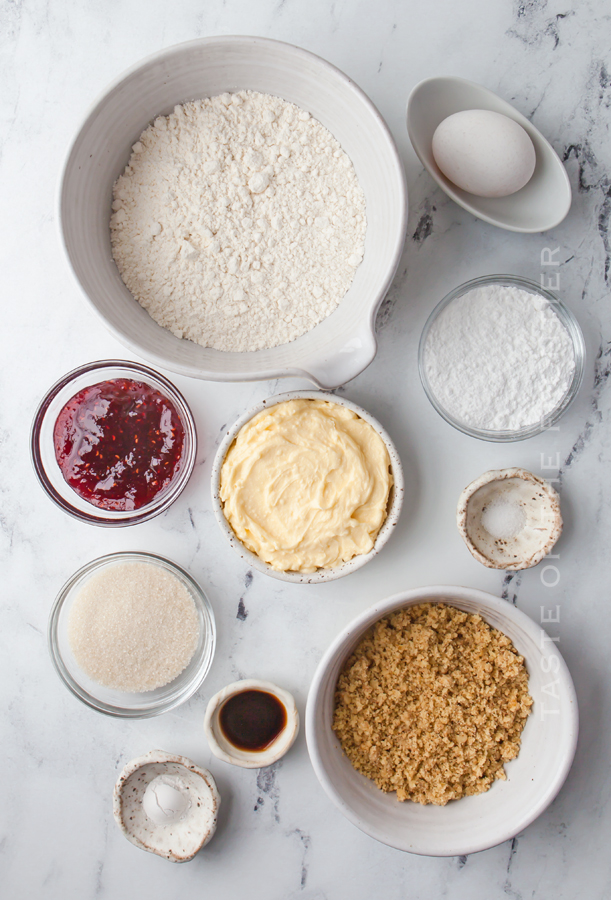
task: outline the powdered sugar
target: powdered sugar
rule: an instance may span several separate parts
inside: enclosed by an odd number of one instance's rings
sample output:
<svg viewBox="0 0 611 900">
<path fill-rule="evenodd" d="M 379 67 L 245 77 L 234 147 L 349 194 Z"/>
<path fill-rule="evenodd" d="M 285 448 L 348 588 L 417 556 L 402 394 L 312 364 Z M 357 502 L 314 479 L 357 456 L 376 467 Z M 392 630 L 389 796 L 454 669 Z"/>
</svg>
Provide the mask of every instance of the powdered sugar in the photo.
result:
<svg viewBox="0 0 611 900">
<path fill-rule="evenodd" d="M 365 227 L 365 200 L 351 162 L 332 135 L 305 111 L 276 97 L 248 90 L 178 106 L 170 116 L 157 118 L 135 143 L 128 167 L 115 184 L 111 231 L 113 255 L 126 286 L 157 322 L 177 335 L 218 350 L 241 351 L 267 348 L 288 342 L 309 331 L 336 308 L 352 281 L 363 254 Z"/>
<path fill-rule="evenodd" d="M 428 333 L 424 355 L 426 373 L 434 395 L 446 412 L 465 425 L 488 430 L 515 430 L 541 421 L 559 404 L 569 388 L 575 369 L 575 358 L 571 339 L 565 327 L 544 297 L 513 286 L 494 284 L 476 287 L 454 300 L 441 312 Z"/>
</svg>

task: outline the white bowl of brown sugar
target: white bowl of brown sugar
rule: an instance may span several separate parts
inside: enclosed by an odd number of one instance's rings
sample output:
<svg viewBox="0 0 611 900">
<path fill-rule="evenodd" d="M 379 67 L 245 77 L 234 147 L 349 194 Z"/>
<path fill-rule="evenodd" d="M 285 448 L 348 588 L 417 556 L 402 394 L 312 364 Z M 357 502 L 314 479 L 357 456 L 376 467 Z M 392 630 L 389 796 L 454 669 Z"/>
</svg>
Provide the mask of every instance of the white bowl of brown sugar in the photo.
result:
<svg viewBox="0 0 611 900">
<path fill-rule="evenodd" d="M 463 587 L 434 586 L 399 593 L 367 609 L 340 633 L 322 658 L 310 687 L 306 713 L 306 739 L 313 768 L 328 796 L 352 823 L 375 839 L 400 850 L 431 856 L 464 855 L 492 847 L 517 835 L 546 809 L 562 786 L 574 757 L 578 731 L 578 712 L 573 682 L 556 644 L 539 625 L 508 602 L 481 591 Z"/>
</svg>

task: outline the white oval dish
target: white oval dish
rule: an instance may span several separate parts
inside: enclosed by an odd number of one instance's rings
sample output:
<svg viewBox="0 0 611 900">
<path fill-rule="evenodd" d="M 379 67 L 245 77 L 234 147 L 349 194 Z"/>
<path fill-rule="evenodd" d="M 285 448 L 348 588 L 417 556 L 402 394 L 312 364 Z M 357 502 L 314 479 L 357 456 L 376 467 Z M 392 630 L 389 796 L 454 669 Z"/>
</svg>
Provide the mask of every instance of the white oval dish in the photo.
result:
<svg viewBox="0 0 611 900">
<path fill-rule="evenodd" d="M 246 768 L 259 768 L 271 765 L 283 757 L 293 744 L 299 731 L 299 715 L 293 696 L 287 691 L 270 682 L 254 679 L 246 679 L 228 685 L 212 697 L 208 704 L 204 721 L 204 730 L 211 750 L 216 757 L 230 764 Z M 278 736 L 263 751 L 245 751 L 234 746 L 224 735 L 219 720 L 220 710 L 226 701 L 237 694 L 250 690 L 258 690 L 274 695 L 282 704 L 286 711 L 286 724 Z"/>
<path fill-rule="evenodd" d="M 218 524 L 232 546 L 250 566 L 276 579 L 299 584 L 315 584 L 340 578 L 360 568 L 376 556 L 391 535 L 399 519 L 404 495 L 404 478 L 400 458 L 389 435 L 379 422 L 365 410 L 345 398 L 321 391 L 296 391 L 272 396 L 253 407 L 239 418 L 227 431 L 217 450 L 212 468 L 212 497 L 213 507 Z M 274 405 L 294 399 L 322 399 L 348 408 L 371 425 L 385 443 L 389 454 L 394 482 L 389 495 L 386 518 L 376 538 L 373 549 L 369 553 L 356 556 L 336 568 L 320 569 L 313 573 L 302 573 L 294 571 L 278 571 L 248 549 L 237 537 L 224 515 L 220 495 L 220 475 L 223 462 L 230 447 L 243 425 L 259 412 Z"/>
<path fill-rule="evenodd" d="M 199 850 L 209 842 L 216 830 L 220 797 L 213 777 L 209 771 L 201 768 L 187 758 L 162 751 L 154 750 L 129 762 L 122 771 L 115 785 L 113 796 L 113 813 L 115 820 L 128 840 L 139 848 L 156 854 L 173 862 L 186 862 L 193 858 Z M 187 810 L 180 820 L 169 824 L 158 825 L 144 812 L 143 801 L 148 786 L 156 777 L 167 776 L 180 780 L 189 805 Z"/>
<path fill-rule="evenodd" d="M 450 198 L 477 217 L 497 227 L 516 232 L 537 233 L 553 228 L 565 218 L 570 208 L 572 195 L 568 175 L 560 159 L 551 145 L 532 123 L 511 105 L 483 86 L 459 77 L 436 77 L 422 80 L 410 93 L 407 110 L 407 129 L 414 149 L 424 167 Z M 433 156 L 432 139 L 437 126 L 449 116 L 457 112 L 473 109 L 491 110 L 511 118 L 523 127 L 533 142 L 536 154 L 536 164 L 533 176 L 525 186 L 511 196 L 492 198 L 479 197 L 456 187 L 440 170 Z"/>
<path fill-rule="evenodd" d="M 558 492 L 547 482 L 519 466 L 500 470 L 491 470 L 481 475 L 467 486 L 460 495 L 457 508 L 457 527 L 473 557 L 488 568 L 516 571 L 535 566 L 549 553 L 559 538 L 562 531 L 562 521 Z M 522 511 L 524 522 L 518 534 L 507 537 L 493 535 L 485 528 L 485 513 L 496 501 Z"/>
<path fill-rule="evenodd" d="M 240 382 L 292 376 L 307 378 L 322 387 L 333 388 L 353 378 L 373 360 L 376 352 L 375 315 L 395 273 L 403 247 L 407 218 L 407 191 L 402 162 L 389 129 L 371 101 L 347 76 L 321 58 L 290 44 L 255 37 L 223 36 L 204 38 L 168 48 L 136 64 L 109 86 L 87 115 L 69 150 L 60 186 L 59 217 L 62 237 L 70 266 L 88 301 L 117 339 L 139 355 L 172 372 L 210 380 Z M 274 94 L 307 110 L 334 134 L 353 163 L 367 202 L 367 227 L 364 257 L 351 286 L 338 308 L 310 332 L 289 344 L 249 353 L 221 352 L 178 338 L 157 324 L 135 300 L 124 285 L 112 257 L 109 225 L 113 183 L 125 167 L 133 144 L 155 116 L 169 114 L 178 103 L 243 89 Z"/>
<path fill-rule="evenodd" d="M 366 834 L 396 849 L 427 856 L 459 856 L 487 849 L 510 839 L 536 819 L 554 799 L 565 780 L 574 757 L 578 733 L 578 708 L 571 676 L 555 644 L 535 622 L 508 602 L 481 591 L 457 586 L 431 586 L 406 591 L 384 599 L 359 615 L 337 636 L 320 661 L 311 684 L 306 709 L 306 739 L 312 765 L 325 792 L 345 816 Z M 353 768 L 332 729 L 335 689 L 340 670 L 366 631 L 379 619 L 398 609 L 426 602 L 443 602 L 481 617 L 492 626 L 507 635 L 525 660 L 529 675 L 529 692 L 535 703 L 525 725 L 519 757 L 506 764 L 507 781 L 496 781 L 488 792 L 450 802 L 444 807 L 397 801 L 395 795 L 382 792 L 375 784 Z"/>
</svg>

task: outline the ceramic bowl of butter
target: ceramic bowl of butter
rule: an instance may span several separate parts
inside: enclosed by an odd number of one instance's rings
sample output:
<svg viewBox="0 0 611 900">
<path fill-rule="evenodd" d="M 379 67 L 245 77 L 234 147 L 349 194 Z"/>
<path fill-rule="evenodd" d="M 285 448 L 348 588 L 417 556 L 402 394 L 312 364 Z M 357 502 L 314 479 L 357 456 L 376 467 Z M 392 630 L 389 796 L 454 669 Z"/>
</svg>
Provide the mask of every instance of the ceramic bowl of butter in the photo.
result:
<svg viewBox="0 0 611 900">
<path fill-rule="evenodd" d="M 239 382 L 303 376 L 323 388 L 334 388 L 357 376 L 374 358 L 376 350 L 375 315 L 392 281 L 403 248 L 407 217 L 407 189 L 402 163 L 390 131 L 375 106 L 347 76 L 319 57 L 289 44 L 256 37 L 226 36 L 200 39 L 165 49 L 137 64 L 111 84 L 89 112 L 69 150 L 62 177 L 59 200 L 60 229 L 68 261 L 87 301 L 118 340 L 139 356 L 175 373 L 209 380 Z M 321 159 L 335 156 L 354 173 L 364 195 L 366 228 L 350 286 L 335 309 L 291 342 L 242 352 L 199 345 L 158 324 L 127 288 L 114 261 L 110 222 L 112 212 L 123 214 L 121 197 L 113 199 L 113 186 L 142 148 L 139 139 L 152 122 L 162 128 L 183 104 L 225 97 L 231 109 L 231 97 L 245 91 L 256 92 L 299 107 L 297 118 L 319 123 L 340 147 L 306 147 L 312 158 L 295 168 L 295 178 L 318 178 Z M 282 320 L 286 292 L 294 288 L 307 323 L 318 301 L 324 307 L 336 269 L 326 265 L 320 284 L 310 284 L 306 266 L 303 284 L 294 285 L 295 259 L 282 266 L 272 259 L 282 231 L 337 227 L 336 216 L 353 205 L 352 193 L 325 187 L 316 196 L 320 208 L 313 216 L 299 206 L 272 216 L 274 199 L 282 187 L 282 160 L 299 150 L 300 137 L 287 125 L 288 146 L 271 142 L 255 130 L 248 162 L 268 154 L 266 169 L 235 189 L 236 198 L 221 196 L 215 198 L 231 218 L 234 241 L 242 228 L 249 231 L 254 254 L 261 252 L 261 259 L 247 260 L 237 246 L 227 269 L 227 278 L 248 278 L 259 279 L 270 258 L 269 269 L 281 268 L 277 298 L 270 288 L 267 304 L 279 303 L 274 322 Z M 214 222 L 177 230 L 174 258 L 152 267 L 144 282 L 177 268 L 192 254 L 202 253 L 200 284 L 206 284 L 206 295 L 216 306 L 216 312 L 205 313 L 218 323 L 230 315 L 229 335 L 249 313 L 248 300 L 209 281 L 210 258 L 195 242 L 211 242 L 215 260 L 230 250 L 221 239 L 222 211 Z M 145 216 L 134 239 L 138 246 L 160 240 L 160 232 L 175 233 Z M 174 205 L 181 173 L 173 170 L 164 190 L 170 190 L 164 209 Z M 241 155 L 223 154 L 229 170 L 246 164 Z M 300 234 L 291 244 L 291 254 L 302 253 L 308 242 Z M 242 209 L 240 197 L 245 205 L 262 204 L 261 220 Z M 301 204 L 313 202 L 306 187 L 290 195 L 305 198 Z M 214 159 L 204 162 L 199 187 L 206 181 L 206 165 L 217 165 Z M 208 214 L 211 206 L 201 201 L 199 220 Z M 130 256 L 124 269 L 135 268 Z M 168 298 L 175 291 L 168 282 Z M 333 240 L 342 241 L 342 230 Z"/>
<path fill-rule="evenodd" d="M 554 610 L 545 611 L 546 630 L 510 603 L 485 592 L 465 587 L 440 585 L 407 590 L 375 603 L 349 623 L 333 641 L 318 664 L 309 691 L 305 720 L 307 747 L 314 770 L 328 797 L 355 826 L 378 841 L 400 850 L 427 856 L 460 856 L 485 850 L 514 837 L 538 817 L 559 793 L 571 766 L 578 738 L 578 709 L 572 678 L 558 650 Z M 404 799 L 387 783 L 383 788 L 353 766 L 335 730 L 337 705 L 345 700 L 337 681 L 350 670 L 364 637 L 376 634 L 376 625 L 402 611 L 412 616 L 426 603 L 434 621 L 452 610 L 472 616 L 478 648 L 490 647 L 495 631 L 501 646 L 488 670 L 496 675 L 467 674 L 468 642 L 460 625 L 448 634 L 445 654 L 438 624 L 419 623 L 407 641 L 400 617 L 391 621 L 394 627 L 381 630 L 389 639 L 382 659 L 396 678 L 396 690 L 369 681 L 369 703 L 375 702 L 375 717 L 387 729 L 370 750 L 369 761 L 391 771 L 394 783 L 404 787 L 403 773 L 422 763 L 409 786 L 416 792 L 425 786 L 450 787 L 455 798 L 448 801 Z M 511 654 L 528 674 L 527 689 L 532 703 L 516 745 L 505 752 L 513 715 L 519 701 L 512 683 L 508 711 L 498 729 L 485 722 L 512 674 L 507 662 Z M 383 675 L 372 638 L 362 668 L 355 671 L 362 682 Z M 475 760 L 470 789 L 460 794 L 454 768 L 461 756 Z M 440 714 L 428 676 L 437 670 L 439 692 L 451 713 Z M 367 746 L 367 723 L 360 712 L 351 733 Z M 486 790 L 486 759 L 505 765 Z M 480 711 L 470 705 L 474 690 L 485 692 Z M 487 732 L 490 736 L 489 750 L 473 747 Z M 393 752 L 397 743 L 403 748 L 401 765 L 397 768 Z M 413 694 L 413 683 L 420 678 L 425 689 Z M 357 700 L 367 701 L 353 681 Z M 412 660 L 407 671 L 396 660 Z M 390 723 L 386 714 L 389 704 L 395 713 Z M 439 756 L 426 752 L 435 743 Z M 494 676 L 505 671 L 495 688 Z"/>
<path fill-rule="evenodd" d="M 398 520 L 405 490 L 400 458 L 387 432 L 368 412 L 345 398 L 319 391 L 299 391 L 275 395 L 248 411 L 227 431 L 217 451 L 212 472 L 212 496 L 217 522 L 233 547 L 249 565 L 279 580 L 309 584 L 333 580 L 347 575 L 369 562 L 388 540 Z"/>
</svg>

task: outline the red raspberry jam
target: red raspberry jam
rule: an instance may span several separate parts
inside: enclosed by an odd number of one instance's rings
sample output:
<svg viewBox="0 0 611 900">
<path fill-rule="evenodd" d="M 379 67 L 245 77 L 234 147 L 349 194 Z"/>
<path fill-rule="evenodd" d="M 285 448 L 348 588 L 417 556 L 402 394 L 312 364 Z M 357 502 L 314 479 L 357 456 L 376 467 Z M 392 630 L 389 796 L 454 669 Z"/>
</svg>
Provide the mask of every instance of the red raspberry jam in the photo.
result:
<svg viewBox="0 0 611 900">
<path fill-rule="evenodd" d="M 158 493 L 168 486 L 178 470 L 183 449 L 184 431 L 181 420 L 174 406 L 166 397 L 145 383 L 120 378 L 89 386 L 72 397 L 60 412 L 54 427 L 55 456 L 64 478 L 79 496 L 97 507 L 108 510 L 129 511 L 138 509 L 150 503 Z"/>
</svg>

